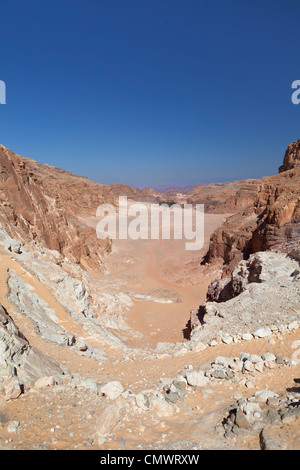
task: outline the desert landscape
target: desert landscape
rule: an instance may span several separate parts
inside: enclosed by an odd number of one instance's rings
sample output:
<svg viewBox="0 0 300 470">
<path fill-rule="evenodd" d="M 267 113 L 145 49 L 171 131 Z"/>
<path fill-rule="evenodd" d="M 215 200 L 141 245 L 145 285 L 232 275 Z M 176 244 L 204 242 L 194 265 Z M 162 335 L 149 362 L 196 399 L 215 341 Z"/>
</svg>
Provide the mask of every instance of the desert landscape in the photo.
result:
<svg viewBox="0 0 300 470">
<path fill-rule="evenodd" d="M 0 270 L 0 442 L 2 450 L 175 450 L 300 450 L 300 139 L 288 145 L 279 173 L 267 177 L 160 192 L 150 189 L 141 190 L 125 185 L 102 185 L 63 170 L 16 154 L 4 146 L 0 146 Z M 166 203 L 205 204 L 204 246 L 200 251 L 185 250 L 183 239 L 100 240 L 96 235 L 97 207 L 101 204 L 110 204 L 116 208 L 119 195 L 148 205 Z"/>
<path fill-rule="evenodd" d="M 300 1 L 174 0 L 11 0 L 0 2 L 1 34 L 0 116 L 0 451 L 30 468 L 46 459 L 50 464 L 84 466 L 93 470 L 104 464 L 130 468 L 145 465 L 202 465 L 208 450 L 220 455 L 222 466 L 229 461 L 228 451 L 258 451 L 260 462 L 269 451 L 300 451 L 300 84 L 298 56 Z"/>
</svg>

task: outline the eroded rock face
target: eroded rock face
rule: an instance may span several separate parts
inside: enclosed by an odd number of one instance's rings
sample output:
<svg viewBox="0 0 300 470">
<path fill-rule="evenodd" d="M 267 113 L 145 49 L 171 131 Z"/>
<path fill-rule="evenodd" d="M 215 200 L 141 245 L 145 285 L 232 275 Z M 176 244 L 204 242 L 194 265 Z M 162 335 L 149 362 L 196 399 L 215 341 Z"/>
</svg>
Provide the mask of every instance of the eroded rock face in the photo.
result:
<svg viewBox="0 0 300 470">
<path fill-rule="evenodd" d="M 0 380 L 8 381 L 14 378 L 22 384 L 31 384 L 41 377 L 48 375 L 63 374 L 63 371 L 56 361 L 31 347 L 27 340 L 17 327 L 2 305 L 0 305 Z M 14 390 L 18 390 L 15 386 Z"/>
<path fill-rule="evenodd" d="M 270 250 L 287 252 L 300 244 L 300 176 L 299 153 L 300 140 L 289 146 L 285 156 L 284 163 L 278 175 L 262 178 L 254 199 L 247 209 L 228 218 L 225 223 L 212 234 L 208 252 L 203 262 L 212 262 L 218 258 L 224 261 L 224 276 L 231 272 L 241 259 L 247 259 L 251 253 Z"/>
<path fill-rule="evenodd" d="M 184 195 L 188 203 L 199 204 L 203 204 L 204 206 L 205 212 L 214 213 L 233 214 L 238 211 L 245 210 L 254 200 L 260 185 L 260 179 L 249 179 L 247 180 L 241 180 L 225 183 L 218 183 L 199 186 L 188 191 Z"/>
<path fill-rule="evenodd" d="M 1 205 L 0 222 L 10 236 L 24 243 L 34 241 L 42 244 L 51 250 L 55 250 L 83 267 L 98 270 L 101 266 L 104 253 L 110 250 L 110 241 L 97 239 L 96 232 L 79 221 L 79 216 L 83 214 L 90 214 L 95 215 L 98 205 L 105 202 L 114 203 L 115 198 L 111 190 L 107 187 L 90 181 L 86 178 L 77 176 L 49 165 L 42 165 L 34 161 L 15 154 L 3 146 L 0 146 L 0 201 Z"/>
<path fill-rule="evenodd" d="M 279 167 L 279 171 L 280 173 L 291 169 L 296 167 L 300 165 L 300 139 L 299 139 L 295 142 L 290 144 L 288 147 L 284 157 L 283 165 Z"/>
<path fill-rule="evenodd" d="M 61 345 L 69 345 L 70 339 L 66 333 L 57 323 L 57 318 L 55 312 L 47 304 L 44 300 L 31 290 L 30 286 L 25 283 L 22 279 L 18 277 L 14 271 L 11 271 L 8 276 L 7 283 L 8 288 L 7 299 L 18 308 L 18 310 L 30 320 L 36 333 L 40 335 L 45 340 Z"/>
</svg>

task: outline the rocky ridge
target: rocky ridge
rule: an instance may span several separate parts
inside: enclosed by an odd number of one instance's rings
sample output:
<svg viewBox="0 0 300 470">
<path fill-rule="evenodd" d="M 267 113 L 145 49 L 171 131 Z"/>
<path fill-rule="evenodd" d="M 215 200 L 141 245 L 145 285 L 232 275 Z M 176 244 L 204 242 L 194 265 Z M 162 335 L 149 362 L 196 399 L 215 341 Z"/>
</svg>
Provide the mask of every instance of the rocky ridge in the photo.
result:
<svg viewBox="0 0 300 470">
<path fill-rule="evenodd" d="M 100 204 L 106 203 L 117 206 L 119 194 L 133 200 L 144 200 L 150 202 L 156 202 L 161 199 L 161 195 L 150 189 L 138 190 L 125 185 L 114 184 L 109 186 L 93 182 L 87 178 L 79 176 L 47 164 L 41 164 L 31 159 L 16 154 L 0 144 L 0 202 L 1 206 L 0 219 L 1 225 L 11 237 L 16 239 L 24 244 L 31 243 L 37 243 L 51 250 L 55 250 L 71 261 L 78 264 L 85 269 L 98 272 L 104 269 L 104 256 L 111 251 L 111 240 L 98 240 L 95 230 L 83 223 L 82 217 L 95 216 L 97 208 Z"/>
<path fill-rule="evenodd" d="M 212 235 L 208 252 L 204 260 L 206 262 L 213 262 L 218 258 L 223 261 L 225 275 L 233 269 L 240 260 L 245 259 L 252 253 L 259 251 L 275 250 L 283 252 L 287 252 L 293 248 L 298 246 L 300 241 L 300 227 L 299 223 L 300 209 L 300 177 L 299 154 L 299 140 L 289 145 L 284 158 L 284 163 L 281 167 L 278 175 L 260 178 L 256 196 L 248 207 L 228 218 L 222 227 L 218 228 Z"/>
</svg>

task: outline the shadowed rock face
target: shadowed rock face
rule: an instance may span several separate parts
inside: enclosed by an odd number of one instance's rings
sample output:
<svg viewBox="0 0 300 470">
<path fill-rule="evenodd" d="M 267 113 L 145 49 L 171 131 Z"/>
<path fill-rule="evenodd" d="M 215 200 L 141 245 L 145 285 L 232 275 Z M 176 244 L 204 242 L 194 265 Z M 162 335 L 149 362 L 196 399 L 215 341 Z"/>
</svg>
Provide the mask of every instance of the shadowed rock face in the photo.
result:
<svg viewBox="0 0 300 470">
<path fill-rule="evenodd" d="M 204 261 L 212 262 L 216 258 L 223 259 L 225 266 L 224 275 L 229 274 L 240 260 L 248 258 L 250 254 L 260 251 L 272 250 L 287 252 L 300 244 L 300 170 L 299 159 L 300 140 L 289 146 L 284 158 L 284 163 L 278 175 L 261 178 L 258 192 L 252 204 L 245 210 L 237 213 L 227 219 L 225 223 L 214 232 L 211 237 L 209 249 Z"/>
<path fill-rule="evenodd" d="M 98 205 L 105 202 L 114 203 L 114 196 L 109 188 L 48 165 L 41 165 L 34 161 L 15 154 L 4 147 L 0 145 L 0 222 L 9 235 L 25 243 L 32 241 L 38 242 L 52 250 L 56 250 L 64 256 L 86 268 L 97 270 L 101 267 L 103 253 L 110 251 L 110 242 L 97 239 L 95 231 L 79 222 L 78 216 L 85 214 L 95 215 Z"/>
</svg>

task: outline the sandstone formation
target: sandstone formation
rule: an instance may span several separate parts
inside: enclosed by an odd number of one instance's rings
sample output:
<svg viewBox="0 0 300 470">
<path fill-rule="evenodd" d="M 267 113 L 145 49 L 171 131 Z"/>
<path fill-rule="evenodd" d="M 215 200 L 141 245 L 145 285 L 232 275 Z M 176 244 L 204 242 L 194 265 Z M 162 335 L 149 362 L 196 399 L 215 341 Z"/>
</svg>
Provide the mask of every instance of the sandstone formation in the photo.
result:
<svg viewBox="0 0 300 470">
<path fill-rule="evenodd" d="M 48 165 L 42 165 L 34 161 L 15 154 L 4 147 L 0 145 L 0 201 L 1 205 L 0 222 L 9 235 L 24 243 L 32 241 L 40 243 L 50 249 L 55 250 L 84 267 L 99 270 L 101 266 L 103 256 L 111 247 L 108 241 L 98 240 L 93 230 L 79 222 L 78 216 L 82 213 L 87 211 L 94 215 L 98 205 L 104 202 L 114 202 L 114 198 L 109 189 L 104 186 L 94 183 L 85 178 L 79 177 Z"/>
<path fill-rule="evenodd" d="M 231 272 L 239 261 L 246 258 L 252 253 L 259 251 L 274 250 L 286 252 L 299 245 L 300 239 L 300 177 L 299 154 L 299 140 L 289 146 L 285 155 L 283 164 L 278 175 L 262 178 L 258 181 L 259 185 L 256 196 L 250 205 L 245 209 L 228 218 L 225 223 L 212 234 L 209 249 L 203 262 L 211 262 L 219 258 L 224 261 L 224 273 Z"/>
<path fill-rule="evenodd" d="M 253 179 L 222 183 L 216 183 L 201 185 L 183 192 L 177 191 L 172 191 L 162 194 L 167 199 L 171 199 L 178 203 L 183 202 L 191 204 L 203 204 L 206 212 L 210 213 L 231 214 L 235 213 L 248 207 L 253 201 L 260 185 L 259 180 Z"/>
<path fill-rule="evenodd" d="M 280 173 L 300 166 L 300 139 L 299 139 L 295 142 L 291 143 L 288 147 L 284 157 L 283 165 L 279 167 L 279 171 Z"/>
</svg>

